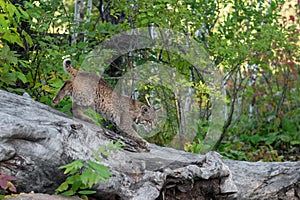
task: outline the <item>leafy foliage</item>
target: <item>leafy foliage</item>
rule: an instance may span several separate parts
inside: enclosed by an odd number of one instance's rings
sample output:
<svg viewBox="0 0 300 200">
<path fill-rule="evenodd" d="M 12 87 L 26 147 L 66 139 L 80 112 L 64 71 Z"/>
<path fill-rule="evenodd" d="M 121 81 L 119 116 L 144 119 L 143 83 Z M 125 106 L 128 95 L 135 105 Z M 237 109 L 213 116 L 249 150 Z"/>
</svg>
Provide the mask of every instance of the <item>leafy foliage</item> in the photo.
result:
<svg viewBox="0 0 300 200">
<path fill-rule="evenodd" d="M 99 152 L 95 152 L 94 155 L 95 161 L 89 160 L 81 160 L 83 159 L 76 160 L 66 165 L 59 167 L 61 169 L 65 169 L 64 174 L 70 175 L 56 190 L 56 194 L 60 193 L 67 196 L 80 195 L 87 200 L 87 195 L 96 193 L 97 191 L 91 190 L 92 186 L 96 184 L 100 181 L 106 181 L 111 175 L 109 168 L 98 163 L 104 160 L 99 156 L 111 156 L 111 151 L 115 150 L 119 150 L 122 146 L 119 142 L 116 143 L 110 142 L 107 147 L 100 147 Z"/>
<path fill-rule="evenodd" d="M 23 21 L 29 19 L 29 16 L 27 12 L 23 10 L 20 6 L 16 6 L 12 4 L 8 1 L 1 1 L 0 4 L 1 13 L 0 14 L 0 33 L 1 37 L 0 41 L 3 43 L 0 46 L 1 51 L 0 54 L 0 66 L 1 64 L 0 73 L 0 87 L 13 92 L 25 92 L 17 86 L 21 84 L 26 84 L 28 81 L 26 77 L 20 69 L 19 65 L 26 65 L 27 62 L 23 60 L 19 60 L 19 56 L 16 52 L 11 50 L 10 46 L 7 44 L 17 45 L 25 49 L 25 43 L 29 46 L 33 46 L 32 40 L 28 33 L 24 30 L 18 32 L 18 28 Z"/>
<path fill-rule="evenodd" d="M 227 94 L 230 99 L 238 99 L 238 102 L 231 104 L 230 107 L 235 107 L 235 111 L 232 115 L 232 124 L 228 129 L 226 140 L 219 147 L 219 151 L 227 157 L 234 159 L 255 161 L 260 160 L 269 161 L 298 160 L 297 152 L 299 148 L 299 136 L 298 132 L 299 123 L 295 120 L 298 116 L 298 109 L 299 101 L 298 97 L 299 71 L 299 66 L 297 54 L 299 53 L 299 45 L 295 40 L 299 37 L 299 33 L 295 31 L 294 20 L 288 26 L 287 21 L 280 22 L 279 14 L 281 7 L 281 1 L 272 1 L 268 7 L 258 1 L 259 9 L 254 4 L 243 2 L 234 2 L 233 6 L 236 12 L 229 13 L 223 24 L 218 27 L 219 33 L 214 36 L 217 45 L 213 49 L 220 57 L 216 59 L 219 64 L 230 70 L 227 75 Z M 228 43 L 230 46 L 228 50 Z"/>
</svg>

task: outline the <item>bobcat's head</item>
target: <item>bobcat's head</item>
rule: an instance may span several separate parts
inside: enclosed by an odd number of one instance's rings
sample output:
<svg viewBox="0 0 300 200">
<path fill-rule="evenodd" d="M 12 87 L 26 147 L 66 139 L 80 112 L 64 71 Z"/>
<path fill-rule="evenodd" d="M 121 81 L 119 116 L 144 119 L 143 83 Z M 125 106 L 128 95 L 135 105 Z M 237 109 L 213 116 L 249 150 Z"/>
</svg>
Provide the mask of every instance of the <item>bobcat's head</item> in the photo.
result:
<svg viewBox="0 0 300 200">
<path fill-rule="evenodd" d="M 142 125 L 144 128 L 146 132 L 150 132 L 157 123 L 157 117 L 156 110 L 150 106 L 142 105 L 140 109 L 140 110 L 139 114 L 135 120 L 135 123 L 138 125 Z"/>
</svg>

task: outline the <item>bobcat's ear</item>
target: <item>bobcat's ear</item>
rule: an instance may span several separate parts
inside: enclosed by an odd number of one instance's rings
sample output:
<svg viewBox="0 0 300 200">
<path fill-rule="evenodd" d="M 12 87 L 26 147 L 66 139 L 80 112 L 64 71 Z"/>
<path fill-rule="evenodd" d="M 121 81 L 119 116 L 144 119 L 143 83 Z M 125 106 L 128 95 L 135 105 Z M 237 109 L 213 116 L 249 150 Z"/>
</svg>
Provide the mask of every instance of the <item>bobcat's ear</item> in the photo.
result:
<svg viewBox="0 0 300 200">
<path fill-rule="evenodd" d="M 155 108 L 156 107 L 153 108 L 156 114 L 158 115 L 162 115 L 163 113 L 163 107 L 157 107 Z"/>
</svg>

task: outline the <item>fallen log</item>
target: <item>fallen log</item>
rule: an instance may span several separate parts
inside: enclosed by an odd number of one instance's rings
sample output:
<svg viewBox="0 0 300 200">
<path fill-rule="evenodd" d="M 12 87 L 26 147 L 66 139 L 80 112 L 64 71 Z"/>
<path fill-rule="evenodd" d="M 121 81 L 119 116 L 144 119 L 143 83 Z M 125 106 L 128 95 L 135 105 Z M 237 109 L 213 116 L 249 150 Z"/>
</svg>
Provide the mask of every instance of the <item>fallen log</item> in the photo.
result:
<svg viewBox="0 0 300 200">
<path fill-rule="evenodd" d="M 105 146 L 109 144 L 110 138 L 119 139 L 126 145 L 124 149 L 113 152 L 112 156 L 104 157 L 103 164 L 109 167 L 112 174 L 111 178 L 106 182 L 100 182 L 92 188 L 97 191 L 94 197 L 98 199 L 233 199 L 261 199 L 265 196 L 275 196 L 280 192 L 295 198 L 299 197 L 299 163 L 272 163 L 268 165 L 264 163 L 253 163 L 225 160 L 223 161 L 218 153 L 210 152 L 204 155 L 198 155 L 150 144 L 150 152 L 139 152 L 134 142 L 128 139 L 95 125 L 89 124 L 70 117 L 45 105 L 28 98 L 0 91 L 0 173 L 15 176 L 14 184 L 19 192 L 29 192 L 53 194 L 56 188 L 67 178 L 58 167 L 79 159 L 91 159 L 94 152 L 98 150 L 100 146 Z M 292 180 L 283 182 L 277 178 L 284 178 L 284 174 L 295 175 Z M 276 180 L 279 184 L 265 184 L 267 177 L 269 182 Z M 271 173 L 272 169 L 279 169 L 280 174 L 276 175 Z M 256 188 L 260 180 L 266 187 Z M 288 193 L 284 192 L 283 187 L 288 189 Z"/>
<path fill-rule="evenodd" d="M 92 159 L 93 152 L 98 150 L 100 146 L 107 146 L 110 140 L 104 135 L 114 135 L 98 126 L 73 119 L 45 105 L 24 97 L 0 91 L 0 173 L 16 176 L 15 187 L 21 192 L 53 193 L 60 183 L 64 181 L 66 177 L 58 167 L 77 159 Z M 198 155 L 152 145 L 150 152 L 134 152 L 134 142 L 119 136 L 127 144 L 125 150 L 114 152 L 112 156 L 106 157 L 103 164 L 109 167 L 113 175 L 106 183 L 101 182 L 94 187 L 97 192 L 96 197 L 103 199 L 112 199 L 116 198 L 127 199 L 169 199 L 176 196 L 193 196 L 197 199 L 201 198 L 205 199 L 217 196 L 224 197 L 236 192 L 236 188 L 232 181 L 229 169 L 222 161 L 220 155 L 215 152 L 211 152 L 205 155 Z"/>
</svg>

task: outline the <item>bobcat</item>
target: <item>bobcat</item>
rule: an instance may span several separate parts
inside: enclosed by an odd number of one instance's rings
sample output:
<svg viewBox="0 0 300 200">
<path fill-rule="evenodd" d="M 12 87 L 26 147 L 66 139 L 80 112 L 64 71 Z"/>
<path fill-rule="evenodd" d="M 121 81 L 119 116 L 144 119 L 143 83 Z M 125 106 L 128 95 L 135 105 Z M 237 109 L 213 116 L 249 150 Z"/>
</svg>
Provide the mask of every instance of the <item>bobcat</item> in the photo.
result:
<svg viewBox="0 0 300 200">
<path fill-rule="evenodd" d="M 95 123 L 92 119 L 83 114 L 83 111 L 90 107 L 100 114 L 104 115 L 113 122 L 130 138 L 137 142 L 141 147 L 147 151 L 150 151 L 147 142 L 140 137 L 137 133 L 135 125 L 143 125 L 144 129 L 149 132 L 154 124 L 157 117 L 154 108 L 132 99 L 115 91 L 105 80 L 93 73 L 78 71 L 72 67 L 70 59 L 64 59 L 63 65 L 66 72 L 72 75 L 72 79 L 66 81 L 52 102 L 53 107 L 54 106 L 59 103 L 63 98 L 66 95 L 70 96 L 73 101 L 72 110 L 73 116 L 90 123 Z"/>
</svg>

